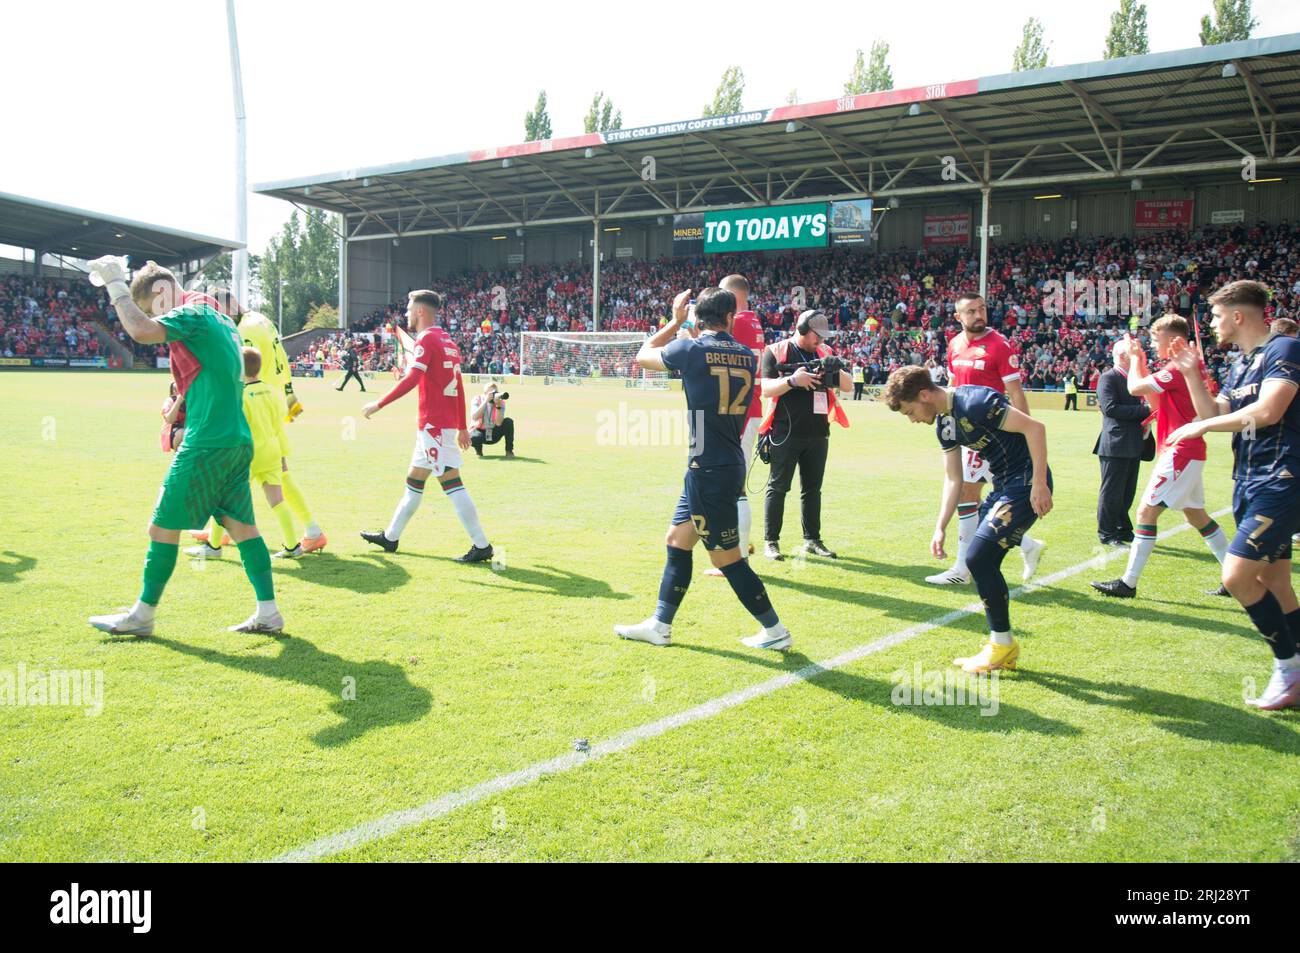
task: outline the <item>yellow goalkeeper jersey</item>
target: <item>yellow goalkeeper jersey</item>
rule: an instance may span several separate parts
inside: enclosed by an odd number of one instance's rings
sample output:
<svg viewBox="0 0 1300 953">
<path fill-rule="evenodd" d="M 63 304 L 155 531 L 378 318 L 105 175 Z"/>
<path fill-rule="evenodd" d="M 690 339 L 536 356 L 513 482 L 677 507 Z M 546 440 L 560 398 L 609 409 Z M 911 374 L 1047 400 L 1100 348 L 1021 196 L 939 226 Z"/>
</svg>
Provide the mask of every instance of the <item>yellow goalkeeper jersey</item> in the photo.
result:
<svg viewBox="0 0 1300 953">
<path fill-rule="evenodd" d="M 292 380 L 290 364 L 274 324 L 262 314 L 250 311 L 245 313 L 238 326 L 243 343 L 258 350 L 262 358 L 260 379 L 274 389 L 282 406 L 281 416 L 287 412 L 287 390 L 291 385 Z"/>
<path fill-rule="evenodd" d="M 257 380 L 244 384 L 243 399 L 244 414 L 253 439 L 254 453 L 250 469 L 251 476 L 266 482 L 280 483 L 283 428 L 283 396 L 268 382 Z"/>
</svg>

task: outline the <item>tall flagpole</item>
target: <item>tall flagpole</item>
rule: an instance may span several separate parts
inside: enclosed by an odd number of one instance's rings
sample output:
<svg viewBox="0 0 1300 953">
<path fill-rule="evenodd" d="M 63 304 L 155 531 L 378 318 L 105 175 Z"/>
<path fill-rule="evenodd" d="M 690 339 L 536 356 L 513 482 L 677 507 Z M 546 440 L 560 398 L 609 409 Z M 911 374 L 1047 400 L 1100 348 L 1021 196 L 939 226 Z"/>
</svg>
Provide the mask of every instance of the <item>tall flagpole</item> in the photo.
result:
<svg viewBox="0 0 1300 953">
<path fill-rule="evenodd" d="M 226 0 L 236 133 L 235 178 L 236 202 L 236 239 L 245 246 L 233 253 L 232 283 L 235 296 L 245 308 L 249 308 L 248 291 L 248 231 L 247 208 L 246 143 L 246 122 L 236 24 L 234 0 Z"/>
</svg>

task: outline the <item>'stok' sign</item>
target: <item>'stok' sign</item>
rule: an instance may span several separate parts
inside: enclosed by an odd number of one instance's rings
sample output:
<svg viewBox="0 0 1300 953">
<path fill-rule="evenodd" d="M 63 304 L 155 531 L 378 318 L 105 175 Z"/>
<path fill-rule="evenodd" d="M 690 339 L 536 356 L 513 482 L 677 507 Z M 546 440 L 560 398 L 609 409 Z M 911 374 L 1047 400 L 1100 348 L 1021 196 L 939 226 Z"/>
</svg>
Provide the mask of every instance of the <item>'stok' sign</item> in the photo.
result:
<svg viewBox="0 0 1300 953">
<path fill-rule="evenodd" d="M 828 231 L 827 204 L 817 203 L 734 210 L 706 213 L 704 223 L 704 252 L 709 253 L 770 249 L 826 247 Z"/>
</svg>

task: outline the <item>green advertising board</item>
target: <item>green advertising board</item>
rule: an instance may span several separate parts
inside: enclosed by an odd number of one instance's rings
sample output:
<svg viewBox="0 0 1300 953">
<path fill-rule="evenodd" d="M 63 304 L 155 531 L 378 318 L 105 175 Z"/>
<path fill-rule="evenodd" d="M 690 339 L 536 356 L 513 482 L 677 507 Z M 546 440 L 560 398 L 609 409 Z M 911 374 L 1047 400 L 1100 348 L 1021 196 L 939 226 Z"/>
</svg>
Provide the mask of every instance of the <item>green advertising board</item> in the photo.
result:
<svg viewBox="0 0 1300 953">
<path fill-rule="evenodd" d="M 705 254 L 736 251 L 825 247 L 828 240 L 828 209 L 826 203 L 809 203 L 704 213 L 704 250 Z"/>
</svg>

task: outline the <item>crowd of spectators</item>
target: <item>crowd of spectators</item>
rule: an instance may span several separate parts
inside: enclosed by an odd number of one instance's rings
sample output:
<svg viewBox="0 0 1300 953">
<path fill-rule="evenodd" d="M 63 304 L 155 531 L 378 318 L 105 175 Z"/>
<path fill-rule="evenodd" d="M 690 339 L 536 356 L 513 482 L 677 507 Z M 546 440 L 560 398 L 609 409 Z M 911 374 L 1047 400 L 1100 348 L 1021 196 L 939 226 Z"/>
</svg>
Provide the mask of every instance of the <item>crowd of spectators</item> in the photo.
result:
<svg viewBox="0 0 1300 953">
<path fill-rule="evenodd" d="M 85 283 L 76 283 L 50 278 L 15 275 L 0 277 L 0 355 L 9 358 L 49 358 L 84 359 L 105 356 L 96 333 L 95 320 L 104 318 L 106 306 L 102 293 Z"/>
<path fill-rule="evenodd" d="M 1129 237 L 990 244 L 987 298 L 990 324 L 1006 335 L 1019 353 L 1026 388 L 1059 390 L 1071 376 L 1086 390 L 1106 366 L 1114 340 L 1130 329 L 1145 341 L 1148 322 L 1170 310 L 1208 322 L 1206 297 L 1229 280 L 1252 277 L 1273 287 L 1272 316 L 1300 316 L 1300 225 L 1286 223 L 1218 226 Z M 702 289 L 734 271 L 751 279 L 750 305 L 760 315 L 769 341 L 787 334 L 803 308 L 820 308 L 840 333 L 833 343 L 834 351 L 863 367 L 867 383 L 881 383 L 898 365 L 944 363 L 947 342 L 959 329 L 952 315 L 957 294 L 978 288 L 978 248 L 955 248 L 866 252 L 861 249 L 833 249 L 821 254 L 729 255 L 602 264 L 600 280 L 602 331 L 650 332 L 667 318 L 673 297 L 684 288 Z M 591 273 L 576 262 L 561 266 L 530 265 L 507 271 L 471 271 L 434 282 L 447 297 L 446 326 L 461 346 L 467 372 L 517 372 L 520 331 L 590 331 Z M 405 301 L 397 301 L 353 323 L 352 330 L 389 330 L 405 311 Z M 1224 356 L 1208 348 L 1210 370 L 1218 378 L 1225 372 Z"/>
<path fill-rule="evenodd" d="M 393 343 L 391 326 L 386 326 L 375 331 L 359 332 L 354 328 L 347 331 L 334 332 L 316 338 L 300 352 L 294 362 L 303 368 L 319 366 L 321 370 L 341 368 L 345 352 L 353 352 L 358 358 L 358 371 L 387 372 L 395 366 L 396 350 Z"/>
<path fill-rule="evenodd" d="M 1019 354 L 1026 388 L 1059 390 L 1071 376 L 1087 390 L 1107 364 L 1114 339 L 1131 330 L 1144 340 L 1146 324 L 1168 310 L 1199 319 L 1208 328 L 1205 299 L 1220 285 L 1238 278 L 1257 278 L 1273 288 L 1271 316 L 1300 317 L 1300 225 L 1286 223 L 1220 226 L 1117 238 L 1067 239 L 990 245 L 987 298 L 990 324 L 1008 337 Z M 867 384 L 881 384 L 893 369 L 906 364 L 944 364 L 947 342 L 959 329 L 953 317 L 956 295 L 979 287 L 977 247 L 910 250 L 831 249 L 823 253 L 742 254 L 605 263 L 600 270 L 601 331 L 650 333 L 667 319 L 673 297 L 684 288 L 702 289 L 737 271 L 751 281 L 750 306 L 758 313 L 769 341 L 788 334 L 801 310 L 822 309 L 838 332 L 831 345 L 838 354 L 861 367 Z M 466 373 L 518 374 L 522 331 L 590 332 L 591 272 L 579 263 L 555 266 L 530 265 L 504 271 L 469 271 L 434 282 L 446 298 L 445 325 L 460 345 Z M 135 345 L 109 312 L 103 293 L 84 282 L 11 275 L 0 278 L 0 355 L 11 357 L 107 357 L 96 333 L 96 322 L 148 364 L 167 346 Z M 335 368 L 345 348 L 354 348 L 365 371 L 389 371 L 394 361 L 393 331 L 406 310 L 402 299 L 352 322 L 349 330 L 317 339 L 299 361 Z M 541 367 L 522 368 L 534 373 L 620 374 L 627 357 L 573 366 L 548 353 Z M 1226 372 L 1225 355 L 1208 348 L 1210 372 L 1218 379 Z M 1120 296 L 1102 293 L 1106 288 L 1130 292 Z"/>
</svg>

